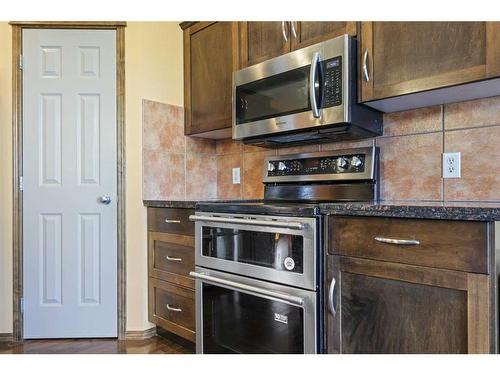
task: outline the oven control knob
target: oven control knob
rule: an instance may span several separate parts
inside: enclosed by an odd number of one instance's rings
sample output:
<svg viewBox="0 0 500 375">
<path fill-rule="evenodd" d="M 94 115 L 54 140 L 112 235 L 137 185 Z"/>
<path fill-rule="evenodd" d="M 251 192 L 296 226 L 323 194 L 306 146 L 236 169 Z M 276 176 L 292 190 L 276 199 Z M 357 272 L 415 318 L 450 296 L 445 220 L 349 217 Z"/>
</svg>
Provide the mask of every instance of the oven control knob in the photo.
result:
<svg viewBox="0 0 500 375">
<path fill-rule="evenodd" d="M 336 166 L 340 171 L 345 170 L 347 167 L 347 159 L 344 157 L 340 157 L 336 159 Z"/>
<path fill-rule="evenodd" d="M 278 166 L 278 170 L 282 171 L 286 170 L 286 166 L 284 162 L 279 162 Z"/>
<path fill-rule="evenodd" d="M 268 164 L 268 171 L 271 172 L 275 170 L 276 168 L 274 164 L 270 162 Z"/>
<path fill-rule="evenodd" d="M 356 168 L 361 166 L 362 164 L 362 160 L 357 156 L 353 156 L 350 161 L 350 164 Z"/>
</svg>

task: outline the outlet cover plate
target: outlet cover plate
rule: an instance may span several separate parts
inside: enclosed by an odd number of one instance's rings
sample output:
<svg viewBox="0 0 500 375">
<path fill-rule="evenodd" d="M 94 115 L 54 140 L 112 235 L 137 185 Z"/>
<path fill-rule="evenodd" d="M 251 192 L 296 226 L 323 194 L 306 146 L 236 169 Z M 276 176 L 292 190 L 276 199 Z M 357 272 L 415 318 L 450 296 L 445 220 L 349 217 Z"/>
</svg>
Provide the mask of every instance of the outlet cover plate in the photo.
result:
<svg viewBox="0 0 500 375">
<path fill-rule="evenodd" d="M 232 168 L 232 183 L 235 184 L 240 184 L 240 168 L 238 167 L 236 168 Z"/>
<path fill-rule="evenodd" d="M 443 173 L 443 178 L 461 178 L 461 152 L 451 152 L 449 153 L 443 153 L 442 167 Z"/>
</svg>

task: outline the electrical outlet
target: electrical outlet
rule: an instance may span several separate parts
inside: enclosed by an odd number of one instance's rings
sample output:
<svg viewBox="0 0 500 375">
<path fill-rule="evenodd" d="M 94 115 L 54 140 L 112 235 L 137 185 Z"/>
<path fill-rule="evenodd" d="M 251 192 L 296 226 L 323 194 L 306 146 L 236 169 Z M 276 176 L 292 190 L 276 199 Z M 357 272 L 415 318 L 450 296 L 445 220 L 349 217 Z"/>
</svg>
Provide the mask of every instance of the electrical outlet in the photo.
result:
<svg viewBox="0 0 500 375">
<path fill-rule="evenodd" d="M 235 184 L 240 184 L 240 169 L 239 167 L 237 168 L 232 168 L 232 183 Z"/>
<path fill-rule="evenodd" d="M 443 178 L 461 178 L 461 152 L 454 152 L 452 153 L 443 153 Z"/>
</svg>

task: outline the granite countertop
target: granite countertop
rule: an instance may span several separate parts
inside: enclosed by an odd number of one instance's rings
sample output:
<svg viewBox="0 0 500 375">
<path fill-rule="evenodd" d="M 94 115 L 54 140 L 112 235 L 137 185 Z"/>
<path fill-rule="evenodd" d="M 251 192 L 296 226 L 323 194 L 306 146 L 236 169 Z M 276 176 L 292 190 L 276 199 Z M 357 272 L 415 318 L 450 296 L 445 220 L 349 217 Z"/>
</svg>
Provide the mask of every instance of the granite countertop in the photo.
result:
<svg viewBox="0 0 500 375">
<path fill-rule="evenodd" d="M 260 203 L 264 201 L 260 199 L 248 200 L 234 200 L 214 199 L 212 200 L 143 200 L 143 204 L 148 207 L 176 208 L 183 208 L 194 209 L 198 203 L 256 203 Z"/>
<path fill-rule="evenodd" d="M 388 201 L 376 202 L 373 201 L 369 202 L 331 203 L 320 203 L 320 213 L 324 214 L 339 215 L 371 216 L 386 217 L 410 218 L 431 219 L 456 220 L 479 221 L 495 221 L 500 220 L 500 203 L 470 202 L 394 202 Z"/>
<path fill-rule="evenodd" d="M 345 202 L 319 203 L 318 205 L 320 214 L 359 216 L 367 216 L 409 218 L 455 220 L 480 221 L 500 221 L 500 203 L 470 202 L 412 202 L 371 201 L 367 202 Z M 200 200 L 196 201 L 188 200 L 143 200 L 144 205 L 151 207 L 186 208 L 195 209 L 197 205 L 203 207 L 204 204 L 217 203 L 240 204 L 263 203 L 264 200 Z"/>
</svg>

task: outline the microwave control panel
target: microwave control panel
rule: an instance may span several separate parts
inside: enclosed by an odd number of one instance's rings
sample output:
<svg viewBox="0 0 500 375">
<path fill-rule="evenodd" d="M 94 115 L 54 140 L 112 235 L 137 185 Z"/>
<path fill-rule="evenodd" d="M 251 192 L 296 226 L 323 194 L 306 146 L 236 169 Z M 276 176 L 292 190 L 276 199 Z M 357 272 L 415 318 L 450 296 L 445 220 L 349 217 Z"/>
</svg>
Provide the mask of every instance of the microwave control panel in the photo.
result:
<svg viewBox="0 0 500 375">
<path fill-rule="evenodd" d="M 341 105 L 342 103 L 342 58 L 343 57 L 339 56 L 323 61 L 324 83 L 324 91 L 323 96 L 324 98 L 322 107 L 324 108 Z"/>
<path fill-rule="evenodd" d="M 348 154 L 339 156 L 325 157 L 316 157 L 300 159 L 278 160 L 268 161 L 267 174 L 269 177 L 282 176 L 314 175 L 331 174 L 363 173 L 365 170 L 365 154 Z"/>
</svg>

